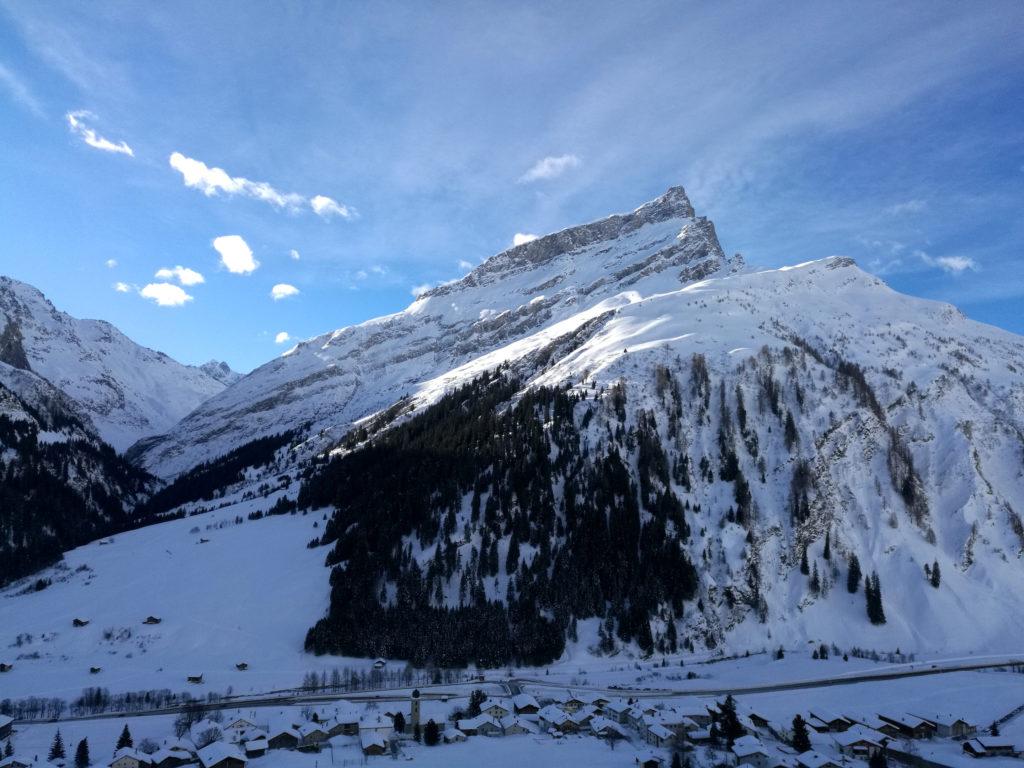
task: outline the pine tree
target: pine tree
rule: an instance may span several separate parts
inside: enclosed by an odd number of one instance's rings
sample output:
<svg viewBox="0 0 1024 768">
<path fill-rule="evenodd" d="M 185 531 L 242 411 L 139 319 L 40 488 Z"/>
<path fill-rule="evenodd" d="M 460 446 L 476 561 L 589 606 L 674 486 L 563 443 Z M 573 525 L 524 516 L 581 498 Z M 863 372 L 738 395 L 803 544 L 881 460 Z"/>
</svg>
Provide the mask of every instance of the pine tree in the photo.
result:
<svg viewBox="0 0 1024 768">
<path fill-rule="evenodd" d="M 60 731 L 58 729 L 55 735 L 48 754 L 48 760 L 53 761 L 57 759 L 62 759 L 66 757 L 65 749 Z"/>
<path fill-rule="evenodd" d="M 886 620 L 882 600 L 880 582 L 877 572 L 873 572 L 870 576 L 865 577 L 865 591 L 867 615 L 872 624 L 878 625 L 885 624 Z"/>
<path fill-rule="evenodd" d="M 821 584 L 816 562 L 815 562 L 810 582 L 810 591 L 815 595 L 819 595 L 821 588 Z"/>
<path fill-rule="evenodd" d="M 830 529 L 826 534 L 823 553 L 823 558 L 827 561 L 831 561 L 831 548 Z"/>
<path fill-rule="evenodd" d="M 935 588 L 939 588 L 941 580 L 940 569 L 938 561 L 936 559 L 931 568 L 930 584 Z"/>
<path fill-rule="evenodd" d="M 800 567 L 800 572 L 804 575 L 809 575 L 810 572 L 807 554 L 807 547 L 805 546 L 802 550 L 801 560 Z"/>
<path fill-rule="evenodd" d="M 728 695 L 725 700 L 718 707 L 720 715 L 719 719 L 721 733 L 726 740 L 727 746 L 731 748 L 736 739 L 743 735 L 744 730 L 738 719 L 735 702 L 732 696 Z"/>
<path fill-rule="evenodd" d="M 405 732 L 406 721 L 403 712 L 397 712 L 393 720 L 393 726 L 395 731 L 400 734 Z"/>
<path fill-rule="evenodd" d="M 868 764 L 869 768 L 888 768 L 888 764 L 887 759 L 883 750 L 878 750 L 870 756 Z"/>
<path fill-rule="evenodd" d="M 85 737 L 78 743 L 75 755 L 75 768 L 88 768 L 91 762 L 89 753 L 89 749 L 87 739 Z"/>
<path fill-rule="evenodd" d="M 426 724 L 423 737 L 424 743 L 428 746 L 433 746 L 439 743 L 440 736 L 438 724 L 431 718 Z"/>
<path fill-rule="evenodd" d="M 130 748 L 134 746 L 132 737 L 128 726 L 126 722 L 120 735 L 116 745 L 116 751 L 126 747 Z"/>
<path fill-rule="evenodd" d="M 792 747 L 799 753 L 803 753 L 809 751 L 811 747 L 809 735 L 806 723 L 798 713 L 792 721 Z"/>
<path fill-rule="evenodd" d="M 855 554 L 851 554 L 848 565 L 848 569 L 847 588 L 849 593 L 853 594 L 858 591 L 861 578 L 861 570 L 858 558 Z"/>
<path fill-rule="evenodd" d="M 679 752 L 674 752 L 671 761 L 670 768 L 682 768 L 681 760 Z"/>
<path fill-rule="evenodd" d="M 4 757 L 9 757 L 13 756 L 14 752 L 13 744 L 9 738 L 3 751 Z"/>
<path fill-rule="evenodd" d="M 784 438 L 787 449 L 791 451 L 798 442 L 799 438 L 794 420 L 791 412 L 787 412 L 784 431 Z"/>
</svg>

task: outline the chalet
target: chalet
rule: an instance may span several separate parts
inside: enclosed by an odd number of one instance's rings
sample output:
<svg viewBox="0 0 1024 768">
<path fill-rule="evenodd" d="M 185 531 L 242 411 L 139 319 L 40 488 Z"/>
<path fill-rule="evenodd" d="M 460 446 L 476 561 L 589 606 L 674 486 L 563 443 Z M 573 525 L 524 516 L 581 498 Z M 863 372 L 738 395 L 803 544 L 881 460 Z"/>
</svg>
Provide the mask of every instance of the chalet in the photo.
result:
<svg viewBox="0 0 1024 768">
<path fill-rule="evenodd" d="M 652 746 L 663 749 L 667 748 L 673 744 L 676 738 L 673 732 L 658 722 L 654 722 L 645 729 L 644 736 L 646 742 Z"/>
<path fill-rule="evenodd" d="M 847 730 L 850 726 L 854 724 L 850 719 L 825 710 L 816 710 L 809 713 L 805 719 L 808 725 L 819 733 L 840 732 Z"/>
<path fill-rule="evenodd" d="M 12 756 L 4 759 L 0 759 L 0 768 L 29 768 L 28 764 Z"/>
<path fill-rule="evenodd" d="M 360 730 L 360 745 L 364 756 L 380 756 L 386 754 L 388 747 L 388 742 L 386 737 L 377 731 L 369 730 Z"/>
<path fill-rule="evenodd" d="M 255 723 L 248 719 L 239 717 L 229 721 L 227 724 L 222 727 L 222 731 L 226 733 L 231 732 L 243 733 L 249 730 L 257 729 L 258 727 Z"/>
<path fill-rule="evenodd" d="M 771 721 L 766 717 L 759 713 L 754 711 L 747 712 L 747 715 L 751 723 L 756 729 L 763 730 L 769 730 L 773 727 Z"/>
<path fill-rule="evenodd" d="M 152 764 L 155 768 L 177 768 L 192 762 L 194 758 L 190 752 L 179 748 L 163 748 L 149 756 Z"/>
<path fill-rule="evenodd" d="M 125 747 L 116 751 L 112 760 L 109 764 L 110 768 L 149 768 L 151 765 L 149 756 L 130 747 Z"/>
<path fill-rule="evenodd" d="M 501 726 L 505 735 L 525 735 L 536 734 L 538 730 L 537 726 L 532 722 L 520 716 L 510 714 L 500 719 Z"/>
<path fill-rule="evenodd" d="M 588 727 L 592 718 L 597 715 L 597 709 L 592 705 L 587 705 L 573 712 L 568 713 L 571 720 L 576 724 L 578 728 L 583 728 Z"/>
<path fill-rule="evenodd" d="M 572 713 L 589 704 L 585 699 L 571 692 L 555 697 L 556 701 L 561 708 L 568 713 Z"/>
<path fill-rule="evenodd" d="M 297 730 L 289 726 L 273 730 L 268 739 L 268 745 L 269 749 L 296 749 L 300 739 L 300 735 Z"/>
<path fill-rule="evenodd" d="M 161 623 L 162 619 L 155 616 L 149 615 L 143 622 L 144 625 L 157 625 Z"/>
<path fill-rule="evenodd" d="M 975 735 L 978 727 L 961 718 L 948 714 L 918 717 L 934 727 L 936 735 L 943 738 L 963 739 Z"/>
<path fill-rule="evenodd" d="M 567 712 L 554 705 L 549 705 L 538 711 L 538 717 L 541 727 L 545 730 L 553 730 L 564 733 L 569 732 L 574 733 L 578 731 L 578 726 L 571 718 Z"/>
<path fill-rule="evenodd" d="M 512 713 L 510 709 L 498 700 L 492 699 L 486 699 L 481 705 L 481 713 L 486 714 L 495 719 L 499 719 Z"/>
<path fill-rule="evenodd" d="M 923 739 L 930 738 L 935 734 L 936 730 L 935 726 L 928 722 L 920 718 L 910 715 L 905 714 L 901 715 L 891 715 L 879 713 L 878 715 L 879 719 L 892 725 L 898 729 L 900 735 L 905 738 L 918 739 Z"/>
<path fill-rule="evenodd" d="M 626 739 L 629 735 L 623 726 L 617 721 L 601 716 L 596 716 L 590 720 L 590 728 L 592 733 L 599 738 L 612 739 Z"/>
<path fill-rule="evenodd" d="M 770 754 L 756 737 L 750 736 L 744 736 L 739 738 L 734 742 L 732 750 L 738 764 L 746 764 L 754 768 L 770 768 L 771 758 Z"/>
<path fill-rule="evenodd" d="M 629 711 L 627 715 L 628 722 L 634 727 L 638 729 L 642 728 L 644 716 L 652 716 L 658 712 L 657 708 L 649 704 L 640 705 L 636 703 Z"/>
<path fill-rule="evenodd" d="M 682 736 L 691 731 L 698 729 L 698 725 L 688 717 L 673 709 L 667 709 L 657 713 L 656 717 L 661 724 L 672 731 L 677 737 Z"/>
<path fill-rule="evenodd" d="M 701 705 L 694 702 L 685 702 L 687 703 L 678 704 L 673 707 L 675 711 L 690 719 L 702 728 L 709 727 L 712 721 L 711 715 L 707 707 Z"/>
<path fill-rule="evenodd" d="M 629 703 L 622 699 L 615 699 L 605 704 L 603 708 L 603 715 L 608 718 L 613 720 L 620 724 L 628 723 L 628 713 L 631 707 Z"/>
<path fill-rule="evenodd" d="M 327 724 L 330 737 L 342 734 L 351 736 L 358 734 L 360 719 L 362 713 L 361 709 L 347 702 L 340 702 L 345 706 L 339 706 L 335 708 L 334 714 Z"/>
<path fill-rule="evenodd" d="M 975 758 L 988 757 L 1017 757 L 1018 751 L 1013 743 L 1003 737 L 987 736 L 979 736 L 963 742 L 963 752 Z"/>
<path fill-rule="evenodd" d="M 389 737 L 394 730 L 393 721 L 385 715 L 378 712 L 366 712 L 361 718 L 358 725 L 360 734 L 364 732 L 373 732 L 385 738 Z"/>
<path fill-rule="evenodd" d="M 497 720 L 489 715 L 485 714 L 481 714 L 473 718 L 457 720 L 457 728 L 468 736 L 480 735 L 487 736 L 499 736 L 503 734 L 501 723 Z"/>
<path fill-rule="evenodd" d="M 77 628 L 81 628 L 86 626 L 89 624 L 89 620 L 85 619 L 77 618 L 73 618 L 73 627 Z"/>
<path fill-rule="evenodd" d="M 236 746 L 220 741 L 216 741 L 201 749 L 197 755 L 201 768 L 244 768 L 248 758 L 238 750 Z"/>
<path fill-rule="evenodd" d="M 639 768 L 663 768 L 664 764 L 664 759 L 659 755 L 653 752 L 643 752 L 636 755 L 635 760 L 635 765 Z"/>
<path fill-rule="evenodd" d="M 712 741 L 712 735 L 709 728 L 699 728 L 701 729 L 694 730 L 687 733 L 687 739 L 695 744 L 704 744 Z"/>
<path fill-rule="evenodd" d="M 192 742 L 183 738 L 167 738 L 162 741 L 162 748 L 168 750 L 184 751 L 194 757 L 197 750 Z"/>
<path fill-rule="evenodd" d="M 528 694 L 522 693 L 513 697 L 512 702 L 515 714 L 522 715 L 534 715 L 538 713 L 540 708 L 538 703 L 534 697 Z"/>
<path fill-rule="evenodd" d="M 450 727 L 443 732 L 442 737 L 445 744 L 464 742 L 467 738 L 466 734 L 454 727 Z"/>
<path fill-rule="evenodd" d="M 261 757 L 265 755 L 269 748 L 267 737 L 258 737 L 244 742 L 243 747 L 247 758 Z"/>
<path fill-rule="evenodd" d="M 841 768 L 838 764 L 828 756 L 814 750 L 809 750 L 796 756 L 796 760 L 799 768 Z"/>
<path fill-rule="evenodd" d="M 0 739 L 8 738 L 10 736 L 13 729 L 13 719 L 8 716 L 0 714 Z"/>
<path fill-rule="evenodd" d="M 890 737 L 859 724 L 853 726 L 841 733 L 833 734 L 832 738 L 844 756 L 860 758 L 865 760 L 884 750 Z"/>
<path fill-rule="evenodd" d="M 865 716 L 856 719 L 856 723 L 861 725 L 869 729 L 876 731 L 889 738 L 900 738 L 902 735 L 901 729 L 892 723 L 875 716 Z"/>
<path fill-rule="evenodd" d="M 203 684 L 203 673 L 198 675 L 190 675 L 186 678 L 188 683 L 193 684 Z"/>
<path fill-rule="evenodd" d="M 300 724 L 297 729 L 299 737 L 298 749 L 303 750 L 314 749 L 318 749 L 321 744 L 329 739 L 328 732 L 320 724 L 312 722 L 309 722 Z"/>
</svg>

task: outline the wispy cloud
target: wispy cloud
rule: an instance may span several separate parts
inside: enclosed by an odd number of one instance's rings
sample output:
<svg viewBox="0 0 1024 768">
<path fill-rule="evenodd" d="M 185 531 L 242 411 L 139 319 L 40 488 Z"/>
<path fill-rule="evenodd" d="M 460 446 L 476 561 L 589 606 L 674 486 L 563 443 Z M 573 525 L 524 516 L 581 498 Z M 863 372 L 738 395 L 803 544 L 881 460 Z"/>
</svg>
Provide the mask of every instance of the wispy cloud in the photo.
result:
<svg viewBox="0 0 1024 768">
<path fill-rule="evenodd" d="M 4 90 L 19 104 L 38 117 L 43 116 L 43 110 L 40 104 L 26 84 L 12 71 L 0 62 L 0 89 Z"/>
<path fill-rule="evenodd" d="M 919 213 L 925 211 L 928 206 L 927 201 L 919 199 L 914 199 L 899 203 L 890 206 L 885 210 L 888 214 L 896 216 Z"/>
<path fill-rule="evenodd" d="M 513 246 L 517 246 L 534 241 L 534 240 L 538 239 L 538 235 L 527 233 L 515 233 L 513 237 Z"/>
<path fill-rule="evenodd" d="M 252 274 L 259 266 L 259 262 L 255 260 L 251 249 L 243 238 L 238 235 L 226 235 L 215 238 L 211 243 L 220 256 L 220 264 L 233 274 Z"/>
<path fill-rule="evenodd" d="M 129 284 L 124 282 L 119 281 L 115 282 L 113 286 L 115 291 L 122 293 L 128 293 L 132 291 L 134 287 Z"/>
<path fill-rule="evenodd" d="M 157 271 L 154 276 L 159 279 L 164 280 L 170 280 L 177 279 L 182 285 L 189 286 L 205 283 L 205 277 L 200 273 L 192 269 L 179 265 L 172 268 L 162 268 Z"/>
<path fill-rule="evenodd" d="M 474 265 L 470 262 L 466 260 L 459 260 L 458 265 L 459 269 L 465 271 L 469 271 L 473 269 Z"/>
<path fill-rule="evenodd" d="M 430 290 L 433 286 L 428 283 L 413 286 L 410 290 L 411 295 L 416 298 L 421 296 Z"/>
<path fill-rule="evenodd" d="M 186 303 L 192 301 L 193 297 L 187 293 L 179 286 L 169 283 L 149 283 L 139 291 L 140 296 L 153 301 L 159 306 L 173 307 L 182 306 Z"/>
<path fill-rule="evenodd" d="M 210 198 L 221 194 L 228 196 L 241 196 L 265 202 L 277 208 L 297 212 L 307 206 L 315 213 L 324 218 L 338 217 L 346 219 L 354 218 L 357 214 L 353 208 L 324 195 L 317 195 L 310 198 L 298 193 L 280 191 L 267 182 L 251 180 L 241 176 L 233 176 L 222 168 L 208 165 L 203 161 L 188 157 L 179 152 L 173 152 L 169 158 L 169 166 L 181 174 L 185 187 L 197 189 Z M 298 259 L 298 252 L 292 249 L 292 258 Z"/>
<path fill-rule="evenodd" d="M 293 296 L 298 295 L 300 292 L 298 288 L 290 284 L 282 283 L 273 285 L 271 292 L 271 295 L 274 301 L 278 301 Z"/>
<path fill-rule="evenodd" d="M 84 120 L 95 120 L 96 116 L 84 109 L 66 113 L 65 117 L 71 132 L 81 138 L 86 145 L 102 151 L 134 157 L 134 151 L 125 141 L 113 142 L 97 134 L 95 130 L 85 124 Z"/>
<path fill-rule="evenodd" d="M 278 332 L 275 337 L 275 344 L 283 344 L 292 339 L 289 333 L 284 331 Z"/>
<path fill-rule="evenodd" d="M 976 261 L 970 257 L 960 256 L 944 256 L 934 257 L 923 251 L 919 250 L 914 253 L 922 262 L 928 266 L 938 268 L 950 274 L 959 275 L 967 271 L 978 271 L 979 267 Z"/>
<path fill-rule="evenodd" d="M 288 252 L 291 259 L 296 261 L 300 260 L 300 253 L 296 249 L 292 249 Z"/>
<path fill-rule="evenodd" d="M 346 219 L 352 219 L 355 215 L 355 211 L 347 206 L 329 197 L 322 195 L 316 195 L 310 201 L 310 206 L 316 214 L 326 219 L 336 216 Z"/>
<path fill-rule="evenodd" d="M 571 169 L 581 166 L 581 160 L 574 154 L 565 154 L 567 155 L 545 157 L 536 163 L 519 178 L 519 183 L 525 183 L 556 178 Z"/>
<path fill-rule="evenodd" d="M 111 258 L 105 261 L 105 266 L 112 269 L 118 266 L 118 260 Z"/>
</svg>

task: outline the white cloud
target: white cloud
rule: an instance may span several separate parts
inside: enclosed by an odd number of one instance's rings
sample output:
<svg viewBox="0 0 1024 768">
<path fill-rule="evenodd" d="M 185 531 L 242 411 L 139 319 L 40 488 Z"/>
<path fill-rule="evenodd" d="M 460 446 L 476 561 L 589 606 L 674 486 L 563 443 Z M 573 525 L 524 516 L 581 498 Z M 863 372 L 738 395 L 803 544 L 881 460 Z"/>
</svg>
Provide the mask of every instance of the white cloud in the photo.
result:
<svg viewBox="0 0 1024 768">
<path fill-rule="evenodd" d="M 127 283 L 121 281 L 114 283 L 114 287 L 115 291 L 123 293 L 127 293 L 132 291 L 132 286 Z"/>
<path fill-rule="evenodd" d="M 291 339 L 290 335 L 287 332 L 283 331 L 276 334 L 275 339 L 275 344 L 281 344 L 285 343 Z"/>
<path fill-rule="evenodd" d="M 43 111 L 39 103 L 31 91 L 16 74 L 0 63 L 0 86 L 8 92 L 14 100 L 38 117 L 43 116 Z"/>
<path fill-rule="evenodd" d="M 193 300 L 193 297 L 187 293 L 179 286 L 169 283 L 150 283 L 143 287 L 139 292 L 142 297 L 152 300 L 159 306 L 166 306 L 170 307 L 181 306 L 188 302 Z"/>
<path fill-rule="evenodd" d="M 527 183 L 540 180 L 552 179 L 560 176 L 568 170 L 578 167 L 582 162 L 576 155 L 567 154 L 559 156 L 548 156 L 537 162 L 519 178 L 519 183 Z"/>
<path fill-rule="evenodd" d="M 252 250 L 240 235 L 226 235 L 215 238 L 212 243 L 214 248 L 220 255 L 221 264 L 233 274 L 249 274 L 255 271 L 259 266 L 259 262 L 254 259 Z"/>
<path fill-rule="evenodd" d="M 292 285 L 284 283 L 274 284 L 272 288 L 271 293 L 272 298 L 276 301 L 292 296 L 298 295 L 300 293 L 299 289 Z"/>
<path fill-rule="evenodd" d="M 895 204 L 885 210 L 891 215 L 901 215 L 919 213 L 927 209 L 927 201 L 919 199 L 914 199 Z"/>
<path fill-rule="evenodd" d="M 288 252 L 291 259 L 296 261 L 300 260 L 300 254 L 296 249 L 292 249 Z"/>
<path fill-rule="evenodd" d="M 364 280 L 368 278 L 368 273 L 364 270 L 358 270 L 354 276 L 356 280 Z"/>
<path fill-rule="evenodd" d="M 458 264 L 459 268 L 465 271 L 473 270 L 474 266 L 471 262 L 466 260 L 459 260 Z"/>
<path fill-rule="evenodd" d="M 118 263 L 116 259 L 110 258 L 105 261 L 105 265 L 109 268 L 114 268 L 118 266 Z"/>
<path fill-rule="evenodd" d="M 959 275 L 968 270 L 976 272 L 979 268 L 978 264 L 971 258 L 962 256 L 946 256 L 934 257 L 923 251 L 916 251 L 915 254 L 928 266 L 935 267 L 954 275 Z"/>
<path fill-rule="evenodd" d="M 124 141 L 115 143 L 99 135 L 84 123 L 83 119 L 94 120 L 96 116 L 86 110 L 69 112 L 65 115 L 70 131 L 81 138 L 88 146 L 107 152 L 123 154 L 134 158 L 134 150 Z"/>
<path fill-rule="evenodd" d="M 433 287 L 431 284 L 421 284 L 419 285 L 413 286 L 410 290 L 411 295 L 417 298 L 419 297 L 428 291 Z"/>
<path fill-rule="evenodd" d="M 513 246 L 517 246 L 534 241 L 534 240 L 538 239 L 538 235 L 526 233 L 515 233 L 513 237 Z"/>
<path fill-rule="evenodd" d="M 203 161 L 188 157 L 179 152 L 173 152 L 169 158 L 170 166 L 181 174 L 185 186 L 199 190 L 209 197 L 223 193 L 229 196 L 239 195 L 266 202 L 277 208 L 297 212 L 307 205 L 317 214 L 325 218 L 336 216 L 346 219 L 354 218 L 356 214 L 354 209 L 327 196 L 319 195 L 309 198 L 297 193 L 287 193 L 279 191 L 267 182 L 255 181 L 239 176 L 232 176 L 222 168 L 208 165 Z M 290 255 L 294 260 L 299 258 L 298 252 L 292 248 Z"/>
<path fill-rule="evenodd" d="M 205 283 L 205 279 L 202 274 L 192 269 L 178 265 L 173 268 L 162 268 L 157 271 L 154 276 L 159 279 L 166 280 L 170 280 L 177 279 L 182 285 L 189 286 Z"/>
<path fill-rule="evenodd" d="M 339 216 L 345 219 L 349 219 L 353 218 L 355 214 L 354 210 L 343 204 L 329 197 L 322 195 L 317 195 L 310 199 L 310 206 L 314 212 L 324 218 L 329 218 L 332 216 Z"/>
</svg>

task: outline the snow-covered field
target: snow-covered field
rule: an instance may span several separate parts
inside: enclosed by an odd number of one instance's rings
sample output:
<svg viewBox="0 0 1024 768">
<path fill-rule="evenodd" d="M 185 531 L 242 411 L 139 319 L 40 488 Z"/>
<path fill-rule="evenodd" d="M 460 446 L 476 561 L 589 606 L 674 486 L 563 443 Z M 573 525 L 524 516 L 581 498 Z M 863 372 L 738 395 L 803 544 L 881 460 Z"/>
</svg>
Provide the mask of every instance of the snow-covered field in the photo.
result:
<svg viewBox="0 0 1024 768">
<path fill-rule="evenodd" d="M 102 686 L 116 692 L 166 687 L 175 692 L 191 688 L 194 694 L 260 691 L 299 685 L 306 671 L 329 664 L 302 653 L 305 631 L 326 609 L 329 587 L 322 549 L 307 549 L 305 544 L 315 536 L 323 515 L 299 515 L 247 520 L 249 512 L 268 509 L 276 497 L 239 502 L 223 509 L 137 530 L 75 549 L 65 555 L 66 568 L 37 574 L 53 578 L 53 585 L 40 592 L 17 595 L 23 584 L 0 591 L 0 660 L 15 667 L 0 678 L 0 698 L 34 695 L 73 698 L 86 686 Z M 204 674 L 204 686 L 186 686 L 186 676 Z M 147 626 L 142 623 L 150 615 L 161 618 L 161 624 Z M 86 627 L 72 627 L 75 617 L 89 621 Z M 245 673 L 235 670 L 240 661 L 250 665 Z M 103 671 L 91 675 L 90 667 L 100 667 Z"/>
</svg>

